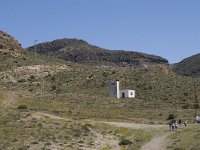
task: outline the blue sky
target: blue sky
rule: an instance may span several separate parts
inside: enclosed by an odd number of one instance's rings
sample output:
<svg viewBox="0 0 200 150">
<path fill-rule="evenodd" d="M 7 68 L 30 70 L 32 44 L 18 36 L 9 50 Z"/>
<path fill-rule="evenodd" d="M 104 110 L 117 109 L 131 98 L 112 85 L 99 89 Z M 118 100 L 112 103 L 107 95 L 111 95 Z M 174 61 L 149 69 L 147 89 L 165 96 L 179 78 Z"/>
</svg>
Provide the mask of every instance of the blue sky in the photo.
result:
<svg viewBox="0 0 200 150">
<path fill-rule="evenodd" d="M 180 61 L 184 58 L 196 54 L 200 52 L 200 0 L 0 0 L 1 4 L 0 15 L 0 30 L 5 31 L 13 36 L 21 43 L 23 47 L 26 47 L 34 44 L 34 40 L 38 40 L 39 43 L 42 42 L 54 40 L 60 38 L 76 38 L 83 39 L 92 44 L 101 47 L 109 49 L 120 50 L 140 51 L 145 53 L 159 55 L 169 60 L 170 63 L 175 63 Z"/>
</svg>

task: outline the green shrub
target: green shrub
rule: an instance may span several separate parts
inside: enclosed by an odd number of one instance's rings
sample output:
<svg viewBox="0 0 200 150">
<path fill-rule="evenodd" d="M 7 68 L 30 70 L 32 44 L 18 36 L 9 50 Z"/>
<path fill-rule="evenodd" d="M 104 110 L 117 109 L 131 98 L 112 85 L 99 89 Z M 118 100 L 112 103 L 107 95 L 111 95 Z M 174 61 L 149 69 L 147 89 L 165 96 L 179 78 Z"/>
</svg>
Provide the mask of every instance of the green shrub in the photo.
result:
<svg viewBox="0 0 200 150">
<path fill-rule="evenodd" d="M 20 105 L 19 104 L 18 109 L 28 109 L 26 105 Z"/>
<path fill-rule="evenodd" d="M 128 145 L 132 144 L 132 141 L 131 141 L 127 139 L 124 139 L 120 141 L 119 143 L 120 147 L 122 145 Z"/>
<path fill-rule="evenodd" d="M 178 148 L 180 147 L 173 149 L 175 150 L 186 150 L 183 148 Z"/>
<path fill-rule="evenodd" d="M 199 148 L 200 147 L 196 146 L 192 148 L 190 149 L 192 150 L 199 150 Z"/>
<path fill-rule="evenodd" d="M 57 89 L 56 85 L 52 85 L 51 87 L 51 91 L 55 91 Z"/>
<path fill-rule="evenodd" d="M 169 114 L 168 118 L 166 119 L 168 120 L 172 120 L 176 118 L 174 114 Z"/>
<path fill-rule="evenodd" d="M 28 81 L 33 81 L 35 78 L 35 76 L 31 75 L 28 79 Z"/>
<path fill-rule="evenodd" d="M 24 79 L 19 79 L 18 81 L 19 83 L 24 82 L 26 82 L 26 80 Z"/>
<path fill-rule="evenodd" d="M 190 104 L 186 103 L 181 107 L 184 109 L 188 109 L 189 107 L 189 105 Z"/>
</svg>

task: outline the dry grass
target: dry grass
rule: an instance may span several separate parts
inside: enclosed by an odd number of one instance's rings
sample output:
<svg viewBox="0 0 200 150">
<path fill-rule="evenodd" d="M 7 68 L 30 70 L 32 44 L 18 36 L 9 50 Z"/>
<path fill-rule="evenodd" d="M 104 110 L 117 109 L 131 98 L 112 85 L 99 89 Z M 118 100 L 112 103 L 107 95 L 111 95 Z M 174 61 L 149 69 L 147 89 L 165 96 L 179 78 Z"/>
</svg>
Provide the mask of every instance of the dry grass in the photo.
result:
<svg viewBox="0 0 200 150">
<path fill-rule="evenodd" d="M 0 149 L 13 149 L 11 148 L 20 149 L 58 149 L 82 149 L 86 148 L 95 149 L 120 149 L 120 146 L 118 144 L 120 140 L 124 139 L 128 139 L 132 140 L 134 144 L 133 144 L 128 147 L 132 148 L 137 149 L 145 142 L 150 140 L 155 134 L 160 133 L 160 130 L 140 130 L 128 128 L 119 127 L 107 125 L 90 120 L 73 120 L 63 119 L 59 117 L 52 117 L 49 115 L 43 115 L 39 113 L 37 116 L 29 110 L 1 109 L 0 114 L 0 120 L 1 118 L 0 127 Z"/>
<path fill-rule="evenodd" d="M 186 127 L 182 127 L 179 131 L 173 133 L 170 137 L 170 139 L 168 143 L 168 149 L 171 150 L 199 150 L 200 148 L 199 140 L 200 138 L 200 129 L 199 125 L 190 125 Z"/>
</svg>

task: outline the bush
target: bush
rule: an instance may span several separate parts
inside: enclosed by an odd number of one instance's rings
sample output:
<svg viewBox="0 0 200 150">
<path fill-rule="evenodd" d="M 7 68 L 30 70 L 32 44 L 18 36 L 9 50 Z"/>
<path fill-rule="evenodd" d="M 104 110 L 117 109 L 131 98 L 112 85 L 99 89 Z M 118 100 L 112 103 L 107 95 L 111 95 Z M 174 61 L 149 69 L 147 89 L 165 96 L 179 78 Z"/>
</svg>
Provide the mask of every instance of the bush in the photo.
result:
<svg viewBox="0 0 200 150">
<path fill-rule="evenodd" d="M 119 143 L 120 147 L 122 145 L 128 145 L 132 144 L 132 141 L 131 141 L 127 139 L 124 139 L 120 141 Z"/>
<path fill-rule="evenodd" d="M 56 85 L 52 85 L 51 87 L 51 91 L 55 91 L 57 89 Z"/>
<path fill-rule="evenodd" d="M 26 82 L 26 80 L 24 79 L 19 79 L 18 81 L 19 83 L 24 82 Z"/>
<path fill-rule="evenodd" d="M 20 105 L 19 104 L 18 109 L 28 109 L 26 105 Z"/>
<path fill-rule="evenodd" d="M 178 148 L 180 147 L 173 149 L 175 150 L 186 150 L 183 148 Z"/>
<path fill-rule="evenodd" d="M 187 103 L 183 105 L 182 108 L 184 109 L 188 109 L 189 108 L 189 104 Z"/>
<path fill-rule="evenodd" d="M 35 78 L 36 77 L 32 75 L 27 79 L 30 81 L 34 80 Z"/>
<path fill-rule="evenodd" d="M 172 120 L 176 118 L 174 114 L 169 114 L 167 121 L 168 120 Z"/>
</svg>

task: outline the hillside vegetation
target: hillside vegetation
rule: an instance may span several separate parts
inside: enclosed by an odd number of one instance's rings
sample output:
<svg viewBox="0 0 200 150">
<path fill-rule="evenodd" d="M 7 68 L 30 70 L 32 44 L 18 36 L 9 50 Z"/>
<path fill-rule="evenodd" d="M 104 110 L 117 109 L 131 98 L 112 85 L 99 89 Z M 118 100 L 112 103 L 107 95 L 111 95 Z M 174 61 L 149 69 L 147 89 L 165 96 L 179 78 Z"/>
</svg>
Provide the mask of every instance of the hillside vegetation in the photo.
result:
<svg viewBox="0 0 200 150">
<path fill-rule="evenodd" d="M 68 116 L 104 118 L 123 118 L 144 117 L 150 119 L 156 119 L 161 118 L 164 120 L 168 117 L 169 113 L 176 113 L 177 109 L 183 109 L 183 117 L 188 115 L 187 111 L 194 108 L 194 103 L 195 91 L 198 91 L 194 85 L 199 83 L 199 79 L 195 79 L 190 77 L 184 77 L 177 75 L 166 65 L 161 62 L 145 66 L 146 67 L 126 66 L 123 67 L 119 66 L 91 66 L 75 63 L 70 61 L 66 61 L 46 55 L 38 54 L 23 50 L 21 47 L 17 49 L 20 55 L 16 57 L 11 54 L 9 48 L 7 53 L 0 53 L 1 63 L 0 81 L 1 85 L 0 87 L 3 92 L 8 91 L 15 91 L 20 98 L 20 101 L 16 101 L 15 105 L 19 105 L 24 102 L 28 107 L 33 109 L 54 111 Z M 121 88 L 126 89 L 132 89 L 136 90 L 136 97 L 134 100 L 130 99 L 114 99 L 108 96 L 108 84 L 110 80 L 119 80 Z M 74 40 L 70 41 L 65 39 L 63 44 L 63 40 L 54 41 L 56 45 L 50 45 L 46 51 L 52 50 L 56 47 L 58 49 L 72 47 L 73 51 L 77 43 L 79 48 L 80 43 L 90 51 L 97 49 L 96 51 L 109 51 L 92 46 L 93 50 L 89 48 L 92 47 L 85 42 L 80 40 Z M 138 59 L 146 59 L 150 60 L 154 57 L 158 61 L 158 56 L 151 56 L 144 54 L 133 55 Z M 39 50 L 39 46 L 44 46 L 50 44 L 48 43 L 44 44 L 39 44 L 37 48 Z M 150 111 L 152 115 L 148 115 Z"/>
<path fill-rule="evenodd" d="M 196 77 L 200 77 L 200 54 L 195 54 L 197 55 L 194 55 L 185 59 L 178 63 L 174 65 L 173 70 L 177 73 L 181 75 L 190 76 Z"/>
</svg>

